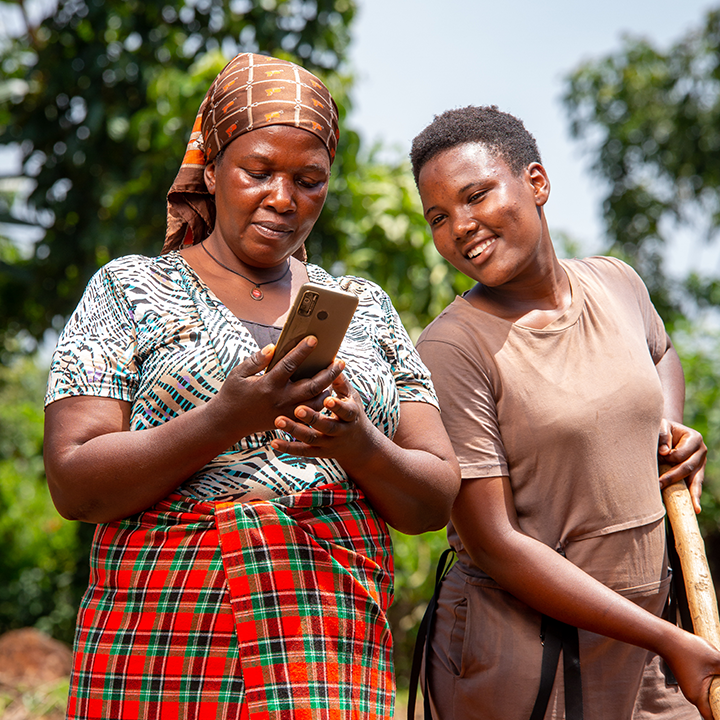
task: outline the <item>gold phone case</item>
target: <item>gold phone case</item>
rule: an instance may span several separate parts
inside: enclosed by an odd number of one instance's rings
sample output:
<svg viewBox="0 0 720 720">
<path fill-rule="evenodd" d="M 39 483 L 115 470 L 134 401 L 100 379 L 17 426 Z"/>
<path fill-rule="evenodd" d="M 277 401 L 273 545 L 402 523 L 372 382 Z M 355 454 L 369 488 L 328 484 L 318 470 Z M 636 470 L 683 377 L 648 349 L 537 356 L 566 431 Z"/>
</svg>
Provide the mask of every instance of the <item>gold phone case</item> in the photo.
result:
<svg viewBox="0 0 720 720">
<path fill-rule="evenodd" d="M 281 333 L 269 370 L 305 337 L 311 334 L 317 338 L 318 343 L 311 353 L 296 370 L 290 379 L 295 380 L 311 377 L 331 364 L 341 344 L 358 303 L 358 298 L 354 294 L 313 283 L 305 283 L 299 290 Z"/>
</svg>

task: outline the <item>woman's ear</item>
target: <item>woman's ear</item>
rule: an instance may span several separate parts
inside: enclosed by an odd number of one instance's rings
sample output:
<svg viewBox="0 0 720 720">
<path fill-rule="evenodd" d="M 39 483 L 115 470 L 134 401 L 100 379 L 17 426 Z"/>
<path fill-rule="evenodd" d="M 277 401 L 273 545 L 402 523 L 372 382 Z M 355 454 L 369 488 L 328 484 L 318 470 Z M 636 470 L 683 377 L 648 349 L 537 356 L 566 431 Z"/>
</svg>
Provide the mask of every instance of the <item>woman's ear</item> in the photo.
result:
<svg viewBox="0 0 720 720">
<path fill-rule="evenodd" d="M 550 181 L 546 170 L 540 163 L 534 162 L 527 166 L 527 170 L 529 180 L 532 185 L 534 190 L 535 200 L 537 206 L 542 206 L 548 201 L 550 190 Z"/>
<path fill-rule="evenodd" d="M 204 180 L 207 188 L 210 194 L 214 195 L 216 186 L 215 164 L 216 163 L 212 162 L 205 166 L 204 171 Z"/>
</svg>

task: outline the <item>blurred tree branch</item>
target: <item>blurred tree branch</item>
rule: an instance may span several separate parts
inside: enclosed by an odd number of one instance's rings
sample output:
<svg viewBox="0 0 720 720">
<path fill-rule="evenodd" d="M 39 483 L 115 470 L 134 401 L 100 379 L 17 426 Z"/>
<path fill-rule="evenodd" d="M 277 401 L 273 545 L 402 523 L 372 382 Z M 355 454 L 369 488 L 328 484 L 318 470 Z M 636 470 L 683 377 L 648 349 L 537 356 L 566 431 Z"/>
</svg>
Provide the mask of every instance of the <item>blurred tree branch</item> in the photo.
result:
<svg viewBox="0 0 720 720">
<path fill-rule="evenodd" d="M 710 241 L 716 239 L 720 222 L 720 9 L 707 13 L 702 26 L 663 52 L 646 40 L 627 37 L 619 52 L 584 64 L 569 76 L 564 101 L 570 118 L 572 135 L 582 140 L 593 159 L 591 168 L 605 188 L 602 210 L 609 250 L 634 264 L 648 284 L 654 300 L 663 317 L 671 323 L 695 307 L 697 302 L 717 305 L 717 293 L 711 292 L 713 280 L 695 274 L 681 287 L 667 276 L 664 263 L 665 252 L 680 228 L 688 229 Z"/>
</svg>

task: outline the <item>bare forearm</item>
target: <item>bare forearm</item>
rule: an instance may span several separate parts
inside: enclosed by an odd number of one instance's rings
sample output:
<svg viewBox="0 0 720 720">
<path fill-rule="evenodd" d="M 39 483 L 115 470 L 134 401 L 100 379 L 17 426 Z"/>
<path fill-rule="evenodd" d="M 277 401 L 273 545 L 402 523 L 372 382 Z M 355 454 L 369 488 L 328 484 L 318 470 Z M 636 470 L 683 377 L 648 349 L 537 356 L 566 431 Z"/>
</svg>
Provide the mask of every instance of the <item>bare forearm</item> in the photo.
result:
<svg viewBox="0 0 720 720">
<path fill-rule="evenodd" d="M 690 491 L 695 512 L 701 513 L 701 498 L 707 449 L 702 437 L 697 431 L 682 424 L 685 398 L 685 381 L 682 366 L 678 355 L 668 336 L 668 348 L 665 354 L 655 366 L 661 383 L 664 401 L 663 415 L 658 438 L 658 451 L 661 463 L 660 485 L 663 489 L 675 482 L 685 481 Z"/>
<path fill-rule="evenodd" d="M 523 533 L 518 521 L 510 482 L 507 476 L 465 479 L 453 509 L 452 518 L 463 544 L 475 562 L 503 587 L 519 599 L 538 611 L 572 625 L 647 649 L 660 655 L 667 660 L 686 697 L 696 704 L 708 720 L 712 717 L 707 700 L 710 681 L 720 670 L 720 654 L 705 641 L 655 616 L 604 585 L 564 558 L 552 548 Z"/>
<path fill-rule="evenodd" d="M 574 626 L 644 648 L 665 658 L 677 678 L 686 697 L 700 709 L 704 718 L 713 718 L 708 702 L 708 690 L 712 677 L 720 671 L 720 654 L 703 640 L 659 618 L 603 585 L 566 560 L 552 549 L 526 536 L 520 536 L 507 544 L 508 552 L 495 555 L 493 560 L 487 561 L 487 571 L 505 588 L 525 603 L 539 611 Z"/>
<path fill-rule="evenodd" d="M 93 522 L 103 522 L 128 516 L 149 507 L 164 497 L 220 453 L 247 435 L 272 430 L 276 416 L 289 413 L 302 402 L 321 407 L 324 391 L 343 370 L 337 362 L 309 379 L 294 382 L 290 380 L 295 369 L 312 350 L 316 339 L 307 338 L 288 354 L 270 371 L 260 375 L 271 359 L 273 346 L 269 346 L 247 358 L 230 372 L 218 393 L 206 403 L 181 414 L 154 428 L 130 432 L 131 403 L 108 398 L 81 396 L 64 398 L 49 405 L 46 410 L 45 429 L 45 462 L 49 485 L 56 507 L 66 517 Z"/>
<path fill-rule="evenodd" d="M 334 458 L 363 491 L 376 510 L 393 527 L 408 534 L 417 534 L 444 526 L 448 521 L 452 504 L 461 484 L 458 464 L 436 408 L 423 402 L 401 402 L 399 422 L 392 440 L 379 431 L 366 416 L 358 397 L 341 375 L 335 385 L 337 396 L 325 399 L 325 408 L 331 411 L 331 417 L 306 408 L 297 408 L 296 415 L 300 422 L 287 417 L 276 418 L 276 426 L 295 436 L 295 441 L 273 440 L 275 450 L 300 456 Z"/>
<path fill-rule="evenodd" d="M 378 431 L 367 451 L 362 453 L 363 461 L 354 463 L 347 470 L 356 484 L 361 488 L 372 505 L 391 526 L 407 534 L 416 534 L 444 527 L 448 522 L 452 505 L 459 483 L 459 474 L 452 459 L 437 456 L 424 450 L 402 448 Z"/>
<path fill-rule="evenodd" d="M 65 445 L 62 453 L 46 445 L 46 468 L 49 486 L 58 511 L 66 517 L 91 522 L 105 522 L 126 517 L 151 506 L 174 490 L 186 479 L 238 439 L 229 432 L 230 423 L 223 423 L 221 408 L 211 402 L 181 415 L 155 428 L 133 431 L 108 432 L 78 443 Z"/>
<path fill-rule="evenodd" d="M 656 365 L 656 370 L 660 379 L 664 400 L 664 417 L 669 420 L 682 423 L 685 399 L 685 380 L 681 362 L 677 353 L 668 335 L 668 349 Z"/>
<path fill-rule="evenodd" d="M 503 549 L 492 556 L 483 553 L 478 559 L 484 569 L 504 588 L 534 609 L 574 626 L 648 649 L 663 655 L 667 654 L 669 645 L 677 641 L 682 634 L 678 628 L 653 615 L 596 580 L 548 546 L 520 533 L 513 533 L 514 538 L 503 543 Z"/>
</svg>

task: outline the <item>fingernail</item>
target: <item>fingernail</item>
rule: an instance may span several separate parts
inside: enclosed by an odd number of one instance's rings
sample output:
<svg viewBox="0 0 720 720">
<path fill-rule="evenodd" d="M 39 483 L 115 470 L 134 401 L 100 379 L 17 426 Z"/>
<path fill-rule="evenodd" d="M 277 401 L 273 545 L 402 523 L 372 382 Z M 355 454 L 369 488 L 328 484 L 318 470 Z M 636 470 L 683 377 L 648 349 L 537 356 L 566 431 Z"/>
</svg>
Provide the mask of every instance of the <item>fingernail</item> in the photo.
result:
<svg viewBox="0 0 720 720">
<path fill-rule="evenodd" d="M 280 429 L 284 429 L 286 427 L 286 423 L 284 419 L 276 419 L 275 424 L 276 428 Z"/>
<path fill-rule="evenodd" d="M 264 347 L 261 350 L 262 355 L 267 356 L 271 354 L 272 354 L 274 348 L 274 344 L 269 344 Z"/>
<path fill-rule="evenodd" d="M 317 344 L 317 338 L 311 335 L 306 338 L 306 340 L 307 344 L 311 347 L 315 347 Z"/>
</svg>

